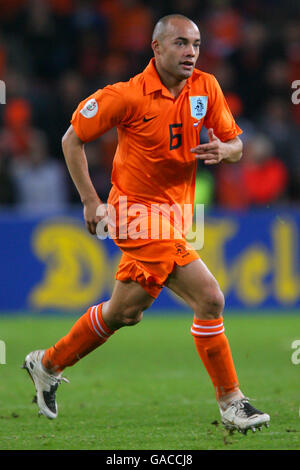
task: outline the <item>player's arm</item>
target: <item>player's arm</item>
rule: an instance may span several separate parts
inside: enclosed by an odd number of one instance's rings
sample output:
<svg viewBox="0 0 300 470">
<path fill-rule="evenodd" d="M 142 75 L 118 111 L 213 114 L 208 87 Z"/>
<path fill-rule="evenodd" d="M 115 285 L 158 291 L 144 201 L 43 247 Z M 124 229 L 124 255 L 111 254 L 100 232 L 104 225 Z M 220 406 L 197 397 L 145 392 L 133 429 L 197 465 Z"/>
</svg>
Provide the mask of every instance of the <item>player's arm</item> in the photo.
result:
<svg viewBox="0 0 300 470">
<path fill-rule="evenodd" d="M 222 161 L 230 163 L 238 162 L 241 159 L 243 146 L 242 142 L 238 136 L 242 131 L 236 123 L 233 117 L 220 86 L 216 79 L 213 75 L 207 74 L 204 76 L 207 81 L 208 99 L 208 105 L 207 112 L 204 119 L 204 125 L 208 130 L 209 143 L 201 144 L 196 147 L 191 149 L 197 159 L 202 159 L 206 165 L 216 164 Z"/>
<path fill-rule="evenodd" d="M 89 175 L 88 165 L 83 143 L 79 138 L 75 132 L 72 125 L 71 125 L 62 138 L 62 148 L 67 166 L 72 179 L 78 191 L 84 207 L 84 217 L 87 228 L 91 234 L 95 234 L 97 224 L 102 218 L 96 215 L 98 206 L 102 203 L 97 194 Z"/>
<path fill-rule="evenodd" d="M 191 152 L 194 153 L 196 158 L 204 161 L 206 165 L 216 164 L 222 161 L 229 163 L 233 163 L 237 162 L 241 159 L 243 146 L 241 139 L 237 136 L 223 143 L 214 133 L 213 129 L 208 129 L 209 142 L 205 144 L 201 144 L 191 149 Z"/>
<path fill-rule="evenodd" d="M 62 141 L 63 151 L 68 168 L 73 181 L 80 195 L 84 208 L 84 217 L 88 230 L 95 235 L 98 222 L 103 219 L 107 215 L 101 206 L 102 203 L 99 198 L 90 178 L 89 173 L 87 160 L 84 148 L 84 144 L 95 140 L 110 129 L 125 122 L 130 108 L 124 98 L 124 92 L 121 85 L 116 85 L 108 86 L 103 89 L 98 91 L 81 102 L 73 114 L 71 121 L 71 125 L 65 134 Z M 98 215 L 96 214 L 98 208 Z"/>
</svg>

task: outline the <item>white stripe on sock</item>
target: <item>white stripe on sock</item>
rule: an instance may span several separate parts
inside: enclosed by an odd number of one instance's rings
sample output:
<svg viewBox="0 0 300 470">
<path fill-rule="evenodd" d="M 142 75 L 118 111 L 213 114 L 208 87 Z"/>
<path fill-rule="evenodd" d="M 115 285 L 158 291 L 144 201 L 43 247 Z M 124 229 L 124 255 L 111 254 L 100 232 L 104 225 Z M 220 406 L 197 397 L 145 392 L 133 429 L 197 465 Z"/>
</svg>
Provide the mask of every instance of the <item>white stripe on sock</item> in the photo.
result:
<svg viewBox="0 0 300 470">
<path fill-rule="evenodd" d="M 208 326 L 198 325 L 194 323 L 193 322 L 193 326 L 194 328 L 203 329 L 211 329 L 216 328 L 223 327 L 223 322 L 219 324 L 214 326 Z"/>
<path fill-rule="evenodd" d="M 95 318 L 98 326 L 100 330 L 104 335 L 108 337 L 109 336 L 110 336 L 103 328 L 100 323 L 98 319 L 98 309 L 100 305 L 100 303 L 96 308 L 95 314 Z"/>
<path fill-rule="evenodd" d="M 99 336 L 103 338 L 103 339 L 107 339 L 107 337 L 103 336 L 98 330 L 95 326 L 93 319 L 93 312 L 96 310 L 94 309 L 98 306 L 93 306 L 90 313 L 90 317 L 92 324 L 93 327 L 95 331 L 98 335 Z"/>
<path fill-rule="evenodd" d="M 192 333 L 198 336 L 211 336 L 220 334 L 224 332 L 225 330 L 224 326 L 221 330 L 219 330 L 212 332 L 203 332 L 197 331 L 192 328 L 191 329 L 191 333 Z"/>
</svg>

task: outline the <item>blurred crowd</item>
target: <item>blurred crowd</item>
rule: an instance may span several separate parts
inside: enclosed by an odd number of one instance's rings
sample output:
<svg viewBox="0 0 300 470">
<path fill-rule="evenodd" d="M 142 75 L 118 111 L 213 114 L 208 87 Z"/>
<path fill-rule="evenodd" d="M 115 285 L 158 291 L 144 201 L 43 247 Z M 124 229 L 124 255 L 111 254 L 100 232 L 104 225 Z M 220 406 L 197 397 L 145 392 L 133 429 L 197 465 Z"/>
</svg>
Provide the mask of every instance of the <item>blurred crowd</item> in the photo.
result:
<svg viewBox="0 0 300 470">
<path fill-rule="evenodd" d="M 160 17 L 172 13 L 180 13 L 192 18 L 199 27 L 202 38 L 198 68 L 215 75 L 219 82 L 237 122 L 243 130 L 244 156 L 239 165 L 222 164 L 208 168 L 199 162 L 197 174 L 196 201 L 227 208 L 242 209 L 270 206 L 276 204 L 300 205 L 300 105 L 292 102 L 292 83 L 300 78 L 300 3 L 295 0 L 251 0 L 237 1 L 215 0 L 175 0 L 162 2 L 154 0 L 5 0 L 0 0 L 0 78 L 6 84 L 6 104 L 0 104 L 0 205 L 9 205 L 29 209 L 59 209 L 80 202 L 66 169 L 61 148 L 61 139 L 79 102 L 98 89 L 108 84 L 126 80 L 143 70 L 152 56 L 150 44 L 153 26 Z M 113 129 L 96 141 L 87 145 L 86 150 L 92 179 L 101 199 L 106 201 L 111 186 L 110 177 L 113 157 L 117 144 L 117 130 Z M 207 139 L 205 129 L 201 134 L 202 142 Z"/>
</svg>

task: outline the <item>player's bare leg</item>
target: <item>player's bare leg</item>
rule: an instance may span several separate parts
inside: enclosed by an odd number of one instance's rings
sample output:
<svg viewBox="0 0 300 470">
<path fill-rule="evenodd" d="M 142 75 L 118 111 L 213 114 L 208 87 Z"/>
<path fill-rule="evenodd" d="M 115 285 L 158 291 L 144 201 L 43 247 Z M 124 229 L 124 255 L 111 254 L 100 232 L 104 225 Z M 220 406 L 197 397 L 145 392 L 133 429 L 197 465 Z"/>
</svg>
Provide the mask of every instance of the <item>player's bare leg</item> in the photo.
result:
<svg viewBox="0 0 300 470">
<path fill-rule="evenodd" d="M 263 424 L 268 425 L 270 418 L 267 414 L 261 412 L 250 405 L 249 401 L 240 390 L 234 366 L 228 341 L 224 333 L 223 319 L 224 297 L 216 280 L 202 260 L 198 259 L 184 266 L 176 266 L 166 283 L 167 287 L 183 299 L 194 312 L 194 322 L 191 331 L 194 337 L 196 348 L 209 375 L 214 386 L 223 424 L 230 430 L 236 429 L 245 433 L 250 427 L 253 432 Z"/>
<path fill-rule="evenodd" d="M 151 306 L 155 299 L 148 294 L 139 283 L 132 281 L 125 282 L 116 280 L 114 288 L 110 300 L 103 303 L 102 310 L 102 315 L 103 319 L 109 328 L 113 330 L 121 328 L 121 327 L 134 325 L 140 321 L 141 321 L 143 315 L 143 311 Z"/>
</svg>

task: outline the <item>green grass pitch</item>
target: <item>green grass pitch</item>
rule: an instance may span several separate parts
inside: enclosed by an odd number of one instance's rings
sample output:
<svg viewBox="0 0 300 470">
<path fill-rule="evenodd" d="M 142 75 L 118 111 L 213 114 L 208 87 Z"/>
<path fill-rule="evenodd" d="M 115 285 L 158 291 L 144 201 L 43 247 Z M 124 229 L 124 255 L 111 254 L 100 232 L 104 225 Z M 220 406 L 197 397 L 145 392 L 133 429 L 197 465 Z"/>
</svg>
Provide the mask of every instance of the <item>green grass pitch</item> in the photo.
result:
<svg viewBox="0 0 300 470">
<path fill-rule="evenodd" d="M 232 350 L 241 388 L 252 400 L 253 405 L 271 415 L 271 426 L 253 434 L 250 430 L 246 437 L 238 433 L 231 435 L 222 428 L 212 385 L 196 352 L 190 330 L 192 317 L 188 314 L 153 315 L 146 312 L 140 324 L 120 330 L 106 343 L 74 366 L 65 370 L 65 376 L 69 378 L 70 384 L 62 383 L 57 392 L 59 415 L 54 421 L 39 416 L 36 404 L 31 403 L 34 393 L 33 385 L 26 372 L 20 368 L 27 353 L 35 349 L 46 348 L 54 343 L 69 330 L 76 318 L 64 316 L 0 316 L 0 339 L 6 343 L 6 364 L 0 364 L 0 450 L 81 450 L 214 450 L 291 450 L 300 449 L 300 364 L 296 365 L 291 362 L 293 340 L 300 339 L 300 314 L 275 314 L 261 315 L 253 313 L 236 315 L 228 313 L 225 317 L 225 326 Z"/>
</svg>

